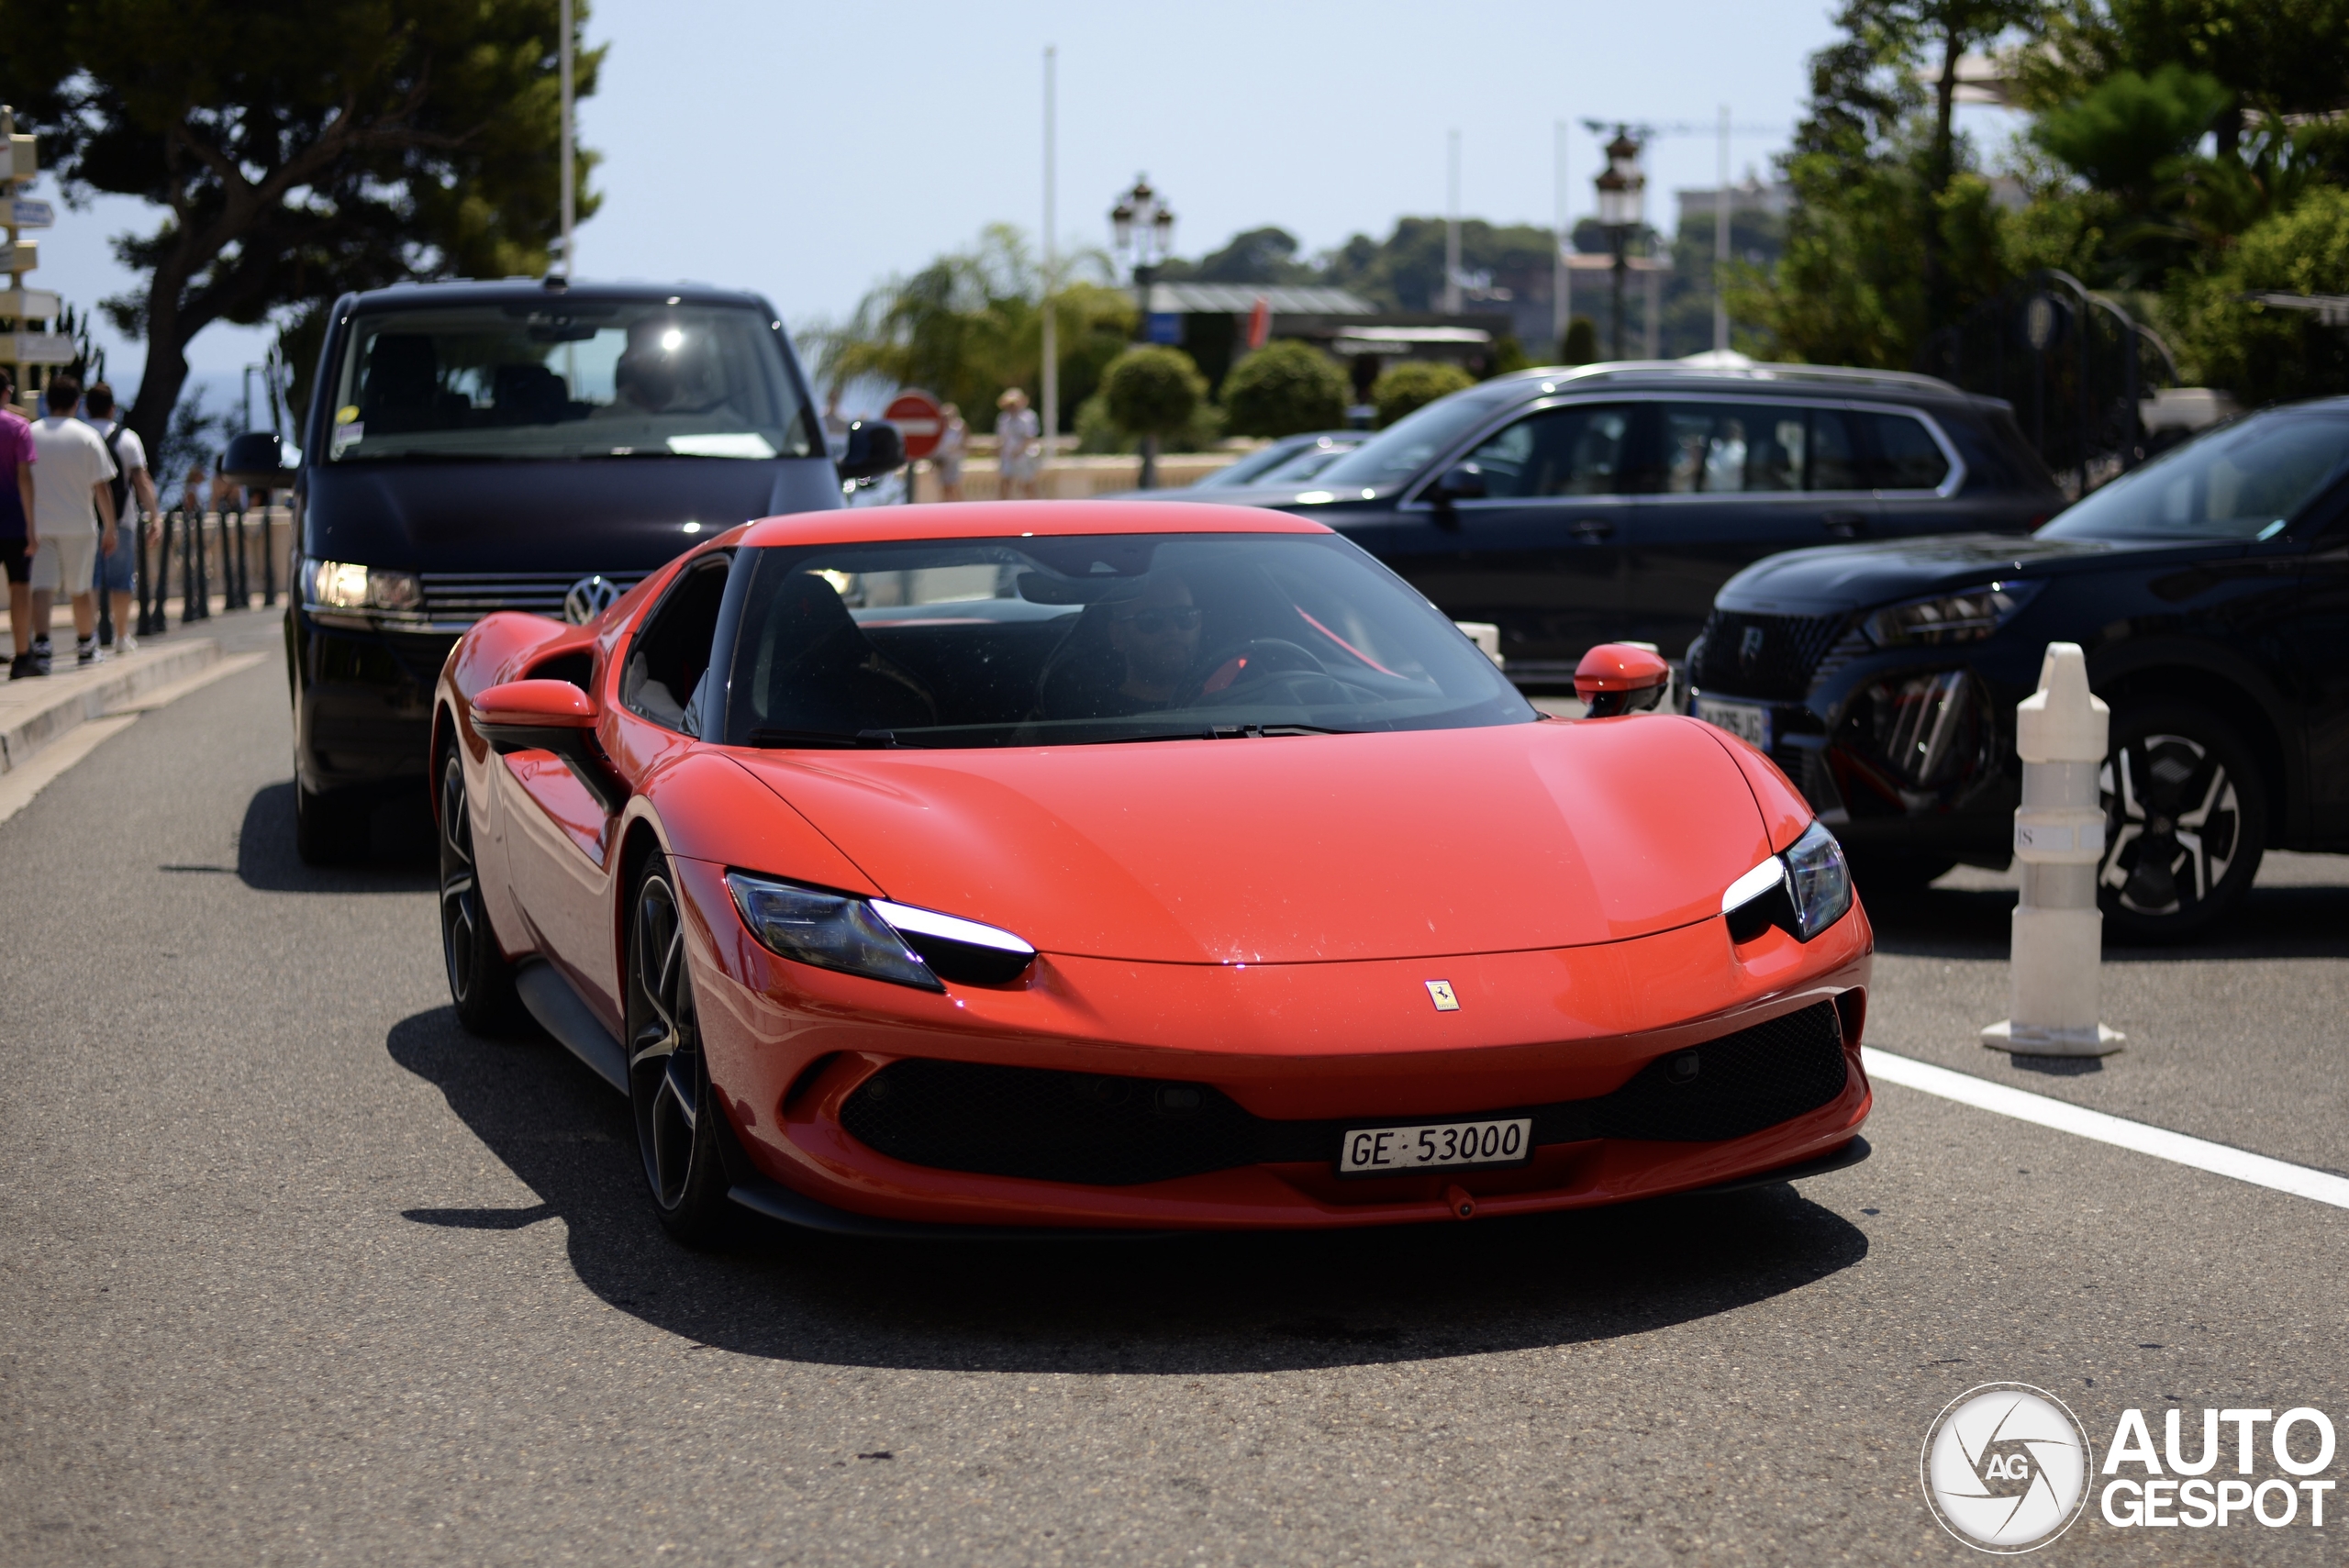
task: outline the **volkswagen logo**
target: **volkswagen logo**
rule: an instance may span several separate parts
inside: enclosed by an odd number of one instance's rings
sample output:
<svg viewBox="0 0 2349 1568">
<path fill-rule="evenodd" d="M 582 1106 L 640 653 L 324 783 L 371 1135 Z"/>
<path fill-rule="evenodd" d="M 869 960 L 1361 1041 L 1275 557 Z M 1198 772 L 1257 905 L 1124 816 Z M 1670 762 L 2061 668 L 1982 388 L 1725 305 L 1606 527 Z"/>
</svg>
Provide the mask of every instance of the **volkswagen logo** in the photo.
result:
<svg viewBox="0 0 2349 1568">
<path fill-rule="evenodd" d="M 582 625 L 593 620 L 620 597 L 623 590 L 606 577 L 595 574 L 581 579 L 573 584 L 565 594 L 562 606 L 563 618 L 570 624 Z"/>
<path fill-rule="evenodd" d="M 1739 656 L 1742 666 L 1749 668 L 1757 662 L 1763 651 L 1765 637 L 1765 629 L 1758 626 L 1748 626 L 1743 631 L 1740 644 Z"/>
</svg>

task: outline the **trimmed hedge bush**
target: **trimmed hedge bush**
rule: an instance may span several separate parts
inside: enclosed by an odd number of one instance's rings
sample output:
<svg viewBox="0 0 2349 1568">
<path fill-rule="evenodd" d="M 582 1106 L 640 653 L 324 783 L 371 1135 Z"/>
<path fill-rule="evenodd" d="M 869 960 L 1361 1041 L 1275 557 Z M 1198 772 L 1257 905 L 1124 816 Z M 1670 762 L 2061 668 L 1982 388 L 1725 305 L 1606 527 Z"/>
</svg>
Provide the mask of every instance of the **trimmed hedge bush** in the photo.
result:
<svg viewBox="0 0 2349 1568">
<path fill-rule="evenodd" d="M 1462 367 L 1444 361 L 1403 361 L 1379 375 L 1372 393 L 1379 428 L 1386 428 L 1428 404 L 1476 384 L 1472 376 Z"/>
<path fill-rule="evenodd" d="M 1119 428 L 1136 436 L 1166 436 L 1186 429 L 1208 394 L 1208 385 L 1189 356 L 1175 349 L 1156 345 L 1140 345 L 1125 350 L 1105 369 L 1101 391 L 1111 419 Z"/>
<path fill-rule="evenodd" d="M 1230 433 L 1242 436 L 1276 438 L 1343 426 L 1348 387 L 1337 362 L 1320 350 L 1297 339 L 1274 341 L 1241 361 L 1225 378 L 1222 399 Z"/>
</svg>

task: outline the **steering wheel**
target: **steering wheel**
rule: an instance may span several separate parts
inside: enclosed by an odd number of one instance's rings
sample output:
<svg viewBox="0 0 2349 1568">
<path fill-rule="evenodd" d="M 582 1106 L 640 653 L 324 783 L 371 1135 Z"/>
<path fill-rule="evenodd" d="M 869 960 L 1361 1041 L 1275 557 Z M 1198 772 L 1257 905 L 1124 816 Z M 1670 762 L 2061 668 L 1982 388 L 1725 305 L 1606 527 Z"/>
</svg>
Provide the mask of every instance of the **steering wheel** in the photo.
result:
<svg viewBox="0 0 2349 1568">
<path fill-rule="evenodd" d="M 1174 706 L 1186 706 L 1232 699 L 1230 694 L 1247 691 L 1270 676 L 1285 673 L 1326 674 L 1326 666 L 1308 650 L 1288 640 L 1266 638 L 1249 640 L 1209 661 L 1208 673 Z"/>
</svg>

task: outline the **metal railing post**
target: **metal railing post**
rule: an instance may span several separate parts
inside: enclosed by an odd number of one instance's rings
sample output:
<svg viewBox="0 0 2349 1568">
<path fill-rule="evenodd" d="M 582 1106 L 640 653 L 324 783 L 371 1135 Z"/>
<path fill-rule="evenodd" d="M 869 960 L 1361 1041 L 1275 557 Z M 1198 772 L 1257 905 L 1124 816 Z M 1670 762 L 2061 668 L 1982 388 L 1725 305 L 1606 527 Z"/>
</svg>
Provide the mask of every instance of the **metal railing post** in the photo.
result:
<svg viewBox="0 0 2349 1568">
<path fill-rule="evenodd" d="M 184 534 L 184 557 L 183 624 L 208 618 L 210 584 L 206 555 L 204 513 L 199 509 L 189 517 Z"/>
<path fill-rule="evenodd" d="M 165 508 L 158 517 L 159 535 L 151 562 L 143 528 L 140 535 L 139 562 L 139 613 L 138 636 L 145 637 L 160 635 L 166 629 L 164 605 L 166 596 L 173 512 Z"/>
<path fill-rule="evenodd" d="M 260 530 L 262 575 L 262 606 L 274 606 L 277 594 L 274 552 L 272 533 L 271 509 L 265 502 L 262 506 Z"/>
</svg>

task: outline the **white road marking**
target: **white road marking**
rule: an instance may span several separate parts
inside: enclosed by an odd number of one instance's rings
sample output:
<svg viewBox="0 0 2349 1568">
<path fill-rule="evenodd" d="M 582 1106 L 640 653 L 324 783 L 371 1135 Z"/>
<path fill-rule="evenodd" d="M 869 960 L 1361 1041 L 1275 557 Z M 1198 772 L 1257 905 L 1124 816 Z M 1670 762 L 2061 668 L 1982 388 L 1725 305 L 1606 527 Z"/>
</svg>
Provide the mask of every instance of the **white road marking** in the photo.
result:
<svg viewBox="0 0 2349 1568">
<path fill-rule="evenodd" d="M 2338 1207 L 2349 1208 L 2349 1179 L 2097 1111 L 1872 1048 L 1863 1048 L 1864 1063 L 1872 1079 L 1891 1083 L 2011 1118 Z"/>
</svg>

